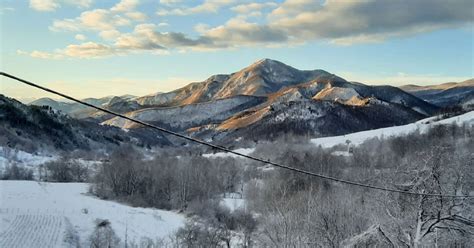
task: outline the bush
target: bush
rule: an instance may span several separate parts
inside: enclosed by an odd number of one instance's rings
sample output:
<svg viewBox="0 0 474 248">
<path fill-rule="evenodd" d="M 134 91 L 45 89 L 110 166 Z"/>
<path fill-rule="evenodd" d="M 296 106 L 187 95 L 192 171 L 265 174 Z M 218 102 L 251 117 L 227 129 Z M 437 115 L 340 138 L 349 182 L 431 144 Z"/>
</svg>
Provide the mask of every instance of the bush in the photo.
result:
<svg viewBox="0 0 474 248">
<path fill-rule="evenodd" d="M 61 158 L 55 161 L 48 162 L 40 166 L 40 179 L 45 181 L 62 182 L 84 182 L 88 180 L 89 176 L 89 171 L 87 167 L 76 161 L 69 159 Z"/>
<path fill-rule="evenodd" d="M 1 179 L 4 180 L 34 180 L 33 171 L 34 170 L 25 167 L 21 167 L 15 164 L 10 165 L 12 166 L 6 166 L 5 170 L 1 175 Z"/>
</svg>

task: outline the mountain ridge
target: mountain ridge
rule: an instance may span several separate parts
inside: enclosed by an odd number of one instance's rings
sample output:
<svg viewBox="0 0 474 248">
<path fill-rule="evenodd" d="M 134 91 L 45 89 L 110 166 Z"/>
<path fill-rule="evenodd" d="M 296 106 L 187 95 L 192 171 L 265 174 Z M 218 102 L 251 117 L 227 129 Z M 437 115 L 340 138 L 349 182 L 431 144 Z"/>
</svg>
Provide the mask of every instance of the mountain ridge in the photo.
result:
<svg viewBox="0 0 474 248">
<path fill-rule="evenodd" d="M 418 86 L 420 85 L 408 85 L 400 86 L 400 90 L 401 89 L 422 99 L 432 104 L 440 107 L 447 108 L 458 107 L 466 109 L 474 109 L 474 79 L 470 79 L 460 82 L 450 82 L 438 85 Z"/>
<path fill-rule="evenodd" d="M 370 86 L 359 83 L 353 83 L 323 70 L 299 70 L 274 60 L 262 59 L 234 73 L 228 74 L 218 74 L 208 77 L 205 81 L 192 83 L 174 91 L 141 97 L 134 99 L 140 104 L 147 107 L 127 113 L 128 116 L 167 127 L 179 132 L 184 132 L 208 140 L 216 139 L 231 140 L 238 136 L 250 138 L 250 136 L 267 138 L 273 135 L 270 130 L 324 136 L 409 123 L 434 114 L 438 108 L 398 88 L 390 86 Z M 103 125 L 114 125 L 124 128 L 136 128 L 134 124 L 125 122 L 115 117 L 104 122 Z M 246 97 L 256 97 L 260 100 L 249 103 L 241 100 Z M 260 130 L 259 135 L 251 129 Z"/>
</svg>

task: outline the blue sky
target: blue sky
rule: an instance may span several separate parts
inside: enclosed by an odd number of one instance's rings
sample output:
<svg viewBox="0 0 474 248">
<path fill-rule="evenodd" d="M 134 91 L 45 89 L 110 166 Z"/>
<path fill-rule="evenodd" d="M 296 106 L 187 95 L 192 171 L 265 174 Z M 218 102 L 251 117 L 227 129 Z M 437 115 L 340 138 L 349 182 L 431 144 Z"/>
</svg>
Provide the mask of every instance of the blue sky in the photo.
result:
<svg viewBox="0 0 474 248">
<path fill-rule="evenodd" d="M 126 94 L 142 95 L 175 89 L 193 81 L 201 81 L 213 74 L 234 72 L 262 58 L 273 58 L 300 69 L 324 69 L 350 80 L 373 84 L 433 84 L 451 81 L 461 81 L 474 77 L 473 2 L 468 0 L 442 1 L 434 0 L 348 1 L 282 0 L 277 1 L 229 0 L 205 0 L 195 1 L 173 0 L 105 0 L 35 0 L 25 1 L 3 0 L 0 9 L 2 37 L 1 42 L 1 70 L 65 92 L 78 97 L 95 97 Z M 47 95 L 9 80 L 1 79 L 1 93 L 16 98 L 42 97 Z"/>
</svg>

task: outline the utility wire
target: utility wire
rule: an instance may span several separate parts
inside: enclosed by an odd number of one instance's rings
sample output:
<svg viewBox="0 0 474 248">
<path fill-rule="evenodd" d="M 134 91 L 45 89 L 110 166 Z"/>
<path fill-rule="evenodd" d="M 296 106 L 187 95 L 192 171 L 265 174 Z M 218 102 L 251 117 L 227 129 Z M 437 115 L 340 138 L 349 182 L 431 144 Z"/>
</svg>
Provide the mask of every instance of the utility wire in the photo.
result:
<svg viewBox="0 0 474 248">
<path fill-rule="evenodd" d="M 4 72 L 0 72 L 0 75 L 20 82 L 25 84 L 42 90 L 62 97 L 95 109 L 104 112 L 150 128 L 152 128 L 171 135 L 193 142 L 200 144 L 219 150 L 255 161 L 265 164 L 306 175 L 332 181 L 354 186 L 383 191 L 412 195 L 431 197 L 467 198 L 474 198 L 474 196 L 468 195 L 436 194 L 415 192 L 414 192 L 366 184 L 347 180 L 330 176 L 324 175 L 301 169 L 289 166 L 275 162 L 237 152 L 225 147 L 206 142 L 202 140 L 185 135 L 154 125 L 132 118 L 122 114 L 111 111 L 101 107 L 96 106 L 46 87 L 45 87 L 17 77 Z"/>
</svg>

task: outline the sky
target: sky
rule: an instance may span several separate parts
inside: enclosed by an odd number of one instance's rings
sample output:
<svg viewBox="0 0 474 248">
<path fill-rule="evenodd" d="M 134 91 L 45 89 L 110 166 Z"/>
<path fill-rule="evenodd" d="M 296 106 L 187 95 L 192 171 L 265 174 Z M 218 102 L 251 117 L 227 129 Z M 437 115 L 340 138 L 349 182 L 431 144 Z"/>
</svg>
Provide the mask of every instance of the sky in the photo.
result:
<svg viewBox="0 0 474 248">
<path fill-rule="evenodd" d="M 393 85 L 414 84 L 425 85 L 473 79 L 474 65 L 474 2 L 470 0 L 377 0 L 272 0 L 153 0 L 2 0 L 0 4 L 1 37 L 0 42 L 0 70 L 80 98 L 130 94 L 139 96 L 159 92 L 167 92 L 193 82 L 204 80 L 212 75 L 236 72 L 262 58 L 275 59 L 299 69 L 323 69 L 349 80 L 372 84 L 386 84 Z M 25 100 L 49 95 L 2 77 L 0 84 L 0 93 L 15 98 Z"/>
</svg>

